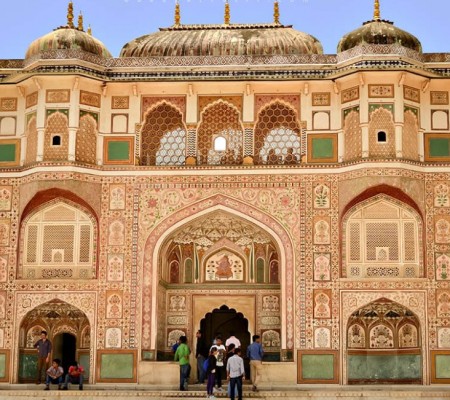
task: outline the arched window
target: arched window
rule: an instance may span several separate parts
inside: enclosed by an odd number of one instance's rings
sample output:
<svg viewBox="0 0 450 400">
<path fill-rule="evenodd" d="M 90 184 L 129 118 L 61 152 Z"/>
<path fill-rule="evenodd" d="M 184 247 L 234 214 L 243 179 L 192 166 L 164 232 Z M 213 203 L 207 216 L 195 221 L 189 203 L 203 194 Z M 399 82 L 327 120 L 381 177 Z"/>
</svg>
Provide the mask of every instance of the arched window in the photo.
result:
<svg viewBox="0 0 450 400">
<path fill-rule="evenodd" d="M 94 224 L 92 218 L 83 211 L 62 201 L 58 201 L 40 210 L 25 220 L 22 228 L 23 242 L 22 271 L 19 272 L 19 278 L 47 279 L 58 278 L 91 278 L 95 276 L 94 264 L 95 260 L 94 243 Z"/>
<path fill-rule="evenodd" d="M 406 277 L 411 278 L 423 276 L 422 258 L 420 250 L 421 246 L 422 226 L 421 220 L 417 212 L 409 207 L 386 196 L 380 195 L 354 207 L 349 211 L 344 219 L 344 239 L 345 243 L 343 254 L 344 276 L 362 278 Z"/>
</svg>

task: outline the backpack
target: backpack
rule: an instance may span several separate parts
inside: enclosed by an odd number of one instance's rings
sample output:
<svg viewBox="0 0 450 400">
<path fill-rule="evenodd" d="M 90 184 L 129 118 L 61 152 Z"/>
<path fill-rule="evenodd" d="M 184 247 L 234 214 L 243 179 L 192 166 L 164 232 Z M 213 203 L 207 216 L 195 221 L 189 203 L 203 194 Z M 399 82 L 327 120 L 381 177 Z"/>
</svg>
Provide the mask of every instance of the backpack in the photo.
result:
<svg viewBox="0 0 450 400">
<path fill-rule="evenodd" d="M 209 365 L 209 358 L 207 359 L 203 362 L 203 371 L 206 372 L 207 372 Z"/>
</svg>

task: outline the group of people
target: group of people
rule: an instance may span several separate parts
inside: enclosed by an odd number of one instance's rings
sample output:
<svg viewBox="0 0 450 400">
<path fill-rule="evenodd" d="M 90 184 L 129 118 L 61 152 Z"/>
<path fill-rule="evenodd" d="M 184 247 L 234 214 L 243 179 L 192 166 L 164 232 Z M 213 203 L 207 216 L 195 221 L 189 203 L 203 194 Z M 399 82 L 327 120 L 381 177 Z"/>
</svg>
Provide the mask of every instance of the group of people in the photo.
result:
<svg viewBox="0 0 450 400">
<path fill-rule="evenodd" d="M 59 390 L 68 390 L 69 383 L 75 384 L 79 384 L 79 390 L 83 390 L 83 376 L 84 370 L 82 366 L 75 362 L 69 368 L 64 379 L 64 371 L 60 360 L 56 358 L 52 360 L 52 365 L 48 368 L 48 364 L 50 360 L 50 356 L 52 351 L 52 345 L 49 339 L 48 341 L 46 330 L 41 332 L 41 337 L 34 345 L 38 352 L 38 367 L 36 384 L 41 384 L 42 372 L 45 372 L 45 390 L 50 390 L 50 383 L 57 384 Z"/>
<path fill-rule="evenodd" d="M 231 333 L 230 337 L 223 344 L 223 340 L 220 335 L 216 336 L 213 342 L 212 346 L 208 346 L 199 329 L 196 334 L 197 339 L 195 356 L 197 361 L 197 369 L 198 383 L 202 384 L 207 380 L 207 396 L 211 399 L 215 399 L 214 391 L 223 391 L 222 386 L 222 379 L 226 376 L 229 385 L 228 392 L 231 400 L 234 400 L 237 391 L 238 400 L 242 400 L 242 384 L 245 379 L 245 373 L 244 362 L 242 357 L 241 344 L 240 340 Z M 261 378 L 262 361 L 264 353 L 259 335 L 254 335 L 252 344 L 247 347 L 247 356 L 250 361 L 250 372 L 252 380 L 252 391 L 258 391 L 257 386 Z M 175 350 L 175 361 L 179 361 L 180 367 L 180 390 L 187 390 L 187 383 L 189 379 L 191 368 L 189 362 L 190 350 L 187 344 L 187 340 L 186 336 L 181 336 L 178 345 Z"/>
</svg>

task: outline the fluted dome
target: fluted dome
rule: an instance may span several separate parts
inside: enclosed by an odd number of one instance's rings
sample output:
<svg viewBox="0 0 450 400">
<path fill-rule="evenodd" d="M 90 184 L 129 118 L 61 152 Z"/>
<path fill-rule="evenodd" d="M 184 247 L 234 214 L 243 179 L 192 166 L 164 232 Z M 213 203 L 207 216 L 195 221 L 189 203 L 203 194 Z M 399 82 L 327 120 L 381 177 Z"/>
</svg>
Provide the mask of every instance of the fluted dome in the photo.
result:
<svg viewBox="0 0 450 400">
<path fill-rule="evenodd" d="M 255 56 L 280 55 L 323 54 L 322 44 L 313 36 L 296 30 L 289 26 L 274 23 L 272 24 L 235 24 L 213 25 L 175 25 L 169 28 L 161 28 L 159 32 L 143 36 L 133 40 L 125 45 L 121 50 L 120 57 L 180 56 L 218 56 L 241 55 Z"/>
<path fill-rule="evenodd" d="M 106 58 L 111 57 L 110 53 L 103 43 L 89 34 L 77 28 L 72 28 L 67 26 L 63 26 L 33 41 L 27 50 L 25 58 L 27 59 L 37 55 L 42 52 L 50 50 L 78 50 L 82 51 Z"/>
<path fill-rule="evenodd" d="M 369 44 L 390 44 L 388 45 L 398 44 L 404 47 L 414 50 L 418 52 L 422 52 L 422 47 L 420 41 L 413 35 L 401 29 L 394 26 L 392 22 L 375 18 L 374 20 L 366 22 L 359 28 L 345 35 L 339 42 L 337 52 L 342 52 L 360 45 Z"/>
</svg>

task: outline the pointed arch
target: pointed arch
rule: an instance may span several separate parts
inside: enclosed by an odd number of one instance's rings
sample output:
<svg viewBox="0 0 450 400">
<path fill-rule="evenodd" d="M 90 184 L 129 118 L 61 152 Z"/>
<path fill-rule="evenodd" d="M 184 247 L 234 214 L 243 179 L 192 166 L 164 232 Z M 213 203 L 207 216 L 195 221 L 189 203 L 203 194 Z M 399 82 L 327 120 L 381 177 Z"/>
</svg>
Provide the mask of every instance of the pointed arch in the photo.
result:
<svg viewBox="0 0 450 400">
<path fill-rule="evenodd" d="M 84 114 L 80 119 L 79 124 L 79 128 L 77 132 L 76 139 L 76 147 L 75 158 L 77 162 L 87 163 L 88 164 L 95 165 L 97 161 L 97 121 L 89 114 Z"/>
<path fill-rule="evenodd" d="M 302 133 L 297 111 L 289 104 L 287 104 L 281 100 L 276 99 L 263 107 L 258 114 L 254 129 L 254 160 L 255 164 L 296 164 L 300 162 L 305 146 L 302 142 Z"/>
<path fill-rule="evenodd" d="M 186 154 L 186 139 L 187 129 L 184 122 L 182 111 L 172 103 L 162 100 L 148 109 L 145 114 L 139 139 L 140 141 L 140 157 L 142 165 L 184 165 Z"/>
<path fill-rule="evenodd" d="M 292 324 L 287 322 L 294 320 L 293 309 L 293 276 L 294 256 L 291 238 L 282 225 L 271 217 L 250 205 L 224 195 L 214 195 L 179 210 L 165 219 L 152 231 L 147 239 L 143 248 L 142 271 L 144 277 L 142 307 L 143 312 L 142 335 L 142 349 L 155 349 L 157 336 L 157 332 L 150 327 L 154 326 L 151 321 L 157 321 L 157 300 L 159 276 L 158 271 L 159 250 L 168 237 L 176 230 L 188 222 L 217 210 L 221 210 L 251 222 L 264 229 L 277 243 L 281 268 L 280 281 L 284 300 L 282 304 L 281 317 L 282 321 L 281 325 L 285 327 L 282 337 L 282 348 L 292 349 L 294 344 L 294 329 Z"/>
<path fill-rule="evenodd" d="M 68 160 L 69 139 L 68 118 L 62 111 L 57 111 L 48 116 L 46 123 L 46 127 L 44 137 L 44 161 Z"/>
<path fill-rule="evenodd" d="M 396 158 L 395 129 L 393 113 L 389 110 L 381 106 L 370 114 L 369 129 L 369 157 L 388 158 Z M 381 139 L 382 136 L 384 140 Z"/>
<path fill-rule="evenodd" d="M 205 107 L 200 114 L 200 120 L 197 131 L 197 156 L 198 164 L 219 165 L 237 165 L 242 164 L 243 159 L 244 133 L 244 128 L 241 119 L 240 112 L 236 106 L 221 99 L 219 99 Z M 223 142 L 223 147 L 218 148 L 215 144 L 219 141 Z"/>
</svg>

